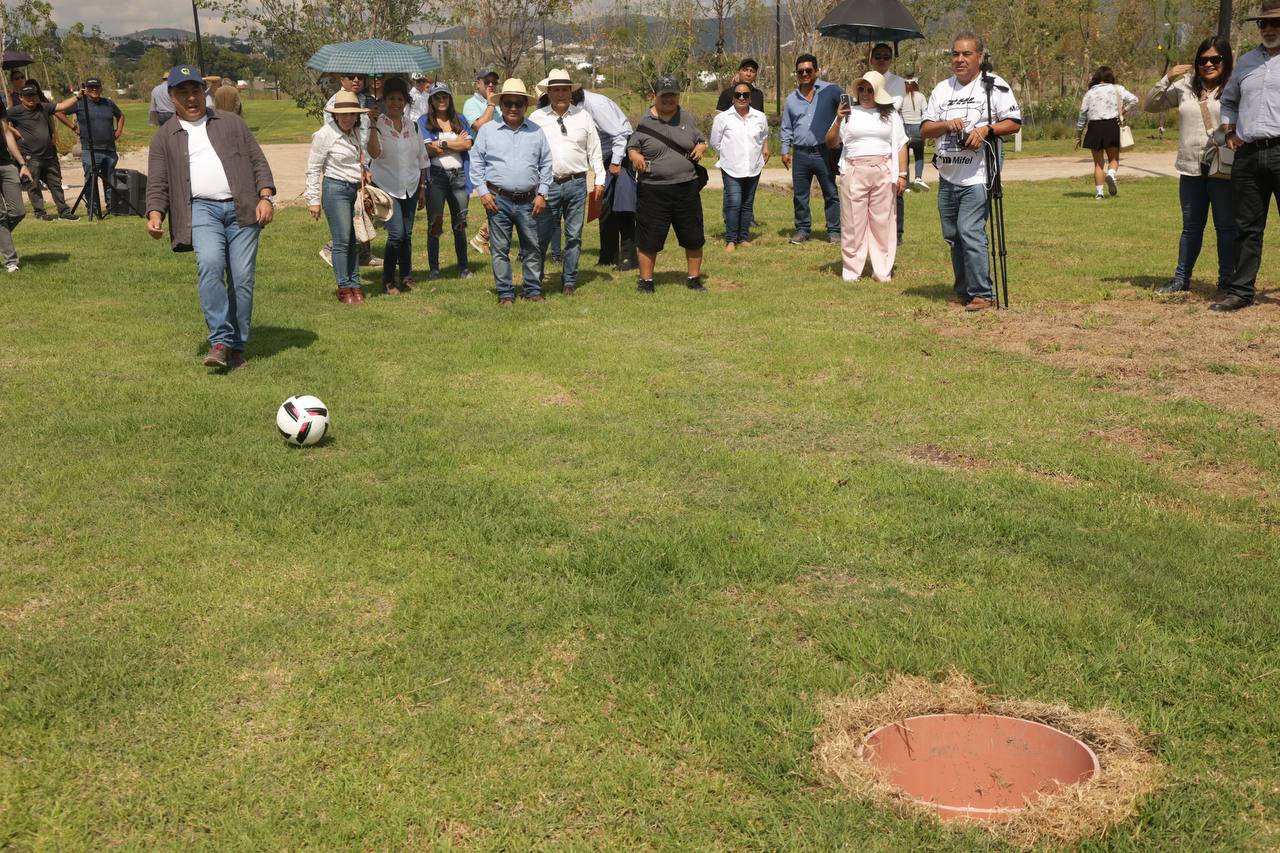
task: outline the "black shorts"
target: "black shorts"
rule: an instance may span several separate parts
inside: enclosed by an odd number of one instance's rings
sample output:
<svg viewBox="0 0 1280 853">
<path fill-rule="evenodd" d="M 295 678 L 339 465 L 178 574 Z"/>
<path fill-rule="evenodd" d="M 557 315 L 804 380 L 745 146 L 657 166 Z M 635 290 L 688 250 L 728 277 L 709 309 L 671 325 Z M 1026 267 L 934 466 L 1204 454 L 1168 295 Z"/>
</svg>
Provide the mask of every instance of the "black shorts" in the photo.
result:
<svg viewBox="0 0 1280 853">
<path fill-rule="evenodd" d="M 678 244 L 686 250 L 701 249 L 705 243 L 702 206 L 696 179 L 685 183 L 670 185 L 652 185 L 641 183 L 638 187 L 635 236 L 637 250 L 649 254 L 656 254 L 663 249 L 669 228 L 674 228 Z"/>
<path fill-rule="evenodd" d="M 1091 150 L 1101 150 L 1120 147 L 1120 127 L 1118 119 L 1089 120 L 1082 143 L 1083 148 Z"/>
</svg>

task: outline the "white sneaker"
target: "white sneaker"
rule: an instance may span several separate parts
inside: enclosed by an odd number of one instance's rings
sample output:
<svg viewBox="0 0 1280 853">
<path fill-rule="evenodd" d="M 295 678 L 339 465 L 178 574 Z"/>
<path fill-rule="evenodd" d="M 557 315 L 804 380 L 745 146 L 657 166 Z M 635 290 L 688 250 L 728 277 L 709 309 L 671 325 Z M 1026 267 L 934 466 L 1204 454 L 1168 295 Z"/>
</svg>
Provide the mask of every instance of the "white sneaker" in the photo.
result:
<svg viewBox="0 0 1280 853">
<path fill-rule="evenodd" d="M 925 192 L 929 191 L 930 187 L 922 178 L 915 178 L 911 183 L 911 187 L 919 190 Z"/>
<path fill-rule="evenodd" d="M 20 268 L 18 260 L 14 260 L 6 263 L 5 267 L 5 271 L 9 273 L 14 273 L 18 272 Z"/>
<path fill-rule="evenodd" d="M 1108 170 L 1105 175 L 1105 180 L 1108 191 L 1111 196 L 1116 196 L 1118 191 L 1116 175 L 1114 171 Z"/>
<path fill-rule="evenodd" d="M 333 265 L 331 247 L 326 246 L 319 251 L 320 256 L 331 268 Z"/>
<path fill-rule="evenodd" d="M 1094 199 L 1095 201 L 1104 199 L 1104 197 L 1103 193 L 1099 191 L 1095 193 Z"/>
</svg>

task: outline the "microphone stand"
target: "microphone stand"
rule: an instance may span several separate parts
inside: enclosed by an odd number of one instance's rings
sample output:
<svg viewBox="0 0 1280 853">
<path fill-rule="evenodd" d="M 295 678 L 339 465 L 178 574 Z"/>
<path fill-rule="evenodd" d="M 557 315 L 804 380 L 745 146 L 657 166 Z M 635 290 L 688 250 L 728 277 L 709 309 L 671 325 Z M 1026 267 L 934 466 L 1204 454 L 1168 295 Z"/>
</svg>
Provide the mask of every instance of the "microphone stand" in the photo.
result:
<svg viewBox="0 0 1280 853">
<path fill-rule="evenodd" d="M 996 147 L 1003 144 L 997 135 L 993 144 L 990 139 L 984 144 L 985 160 L 988 181 L 987 186 L 986 200 L 990 237 L 989 246 L 993 288 L 996 308 L 1008 308 L 1008 282 L 1006 234 L 1004 216 L 1002 178 L 1002 160 Z M 993 105 L 993 92 L 995 84 L 990 57 L 986 55 L 983 59 L 980 69 L 982 85 L 985 90 L 988 123 L 994 136 L 995 115 Z"/>
</svg>

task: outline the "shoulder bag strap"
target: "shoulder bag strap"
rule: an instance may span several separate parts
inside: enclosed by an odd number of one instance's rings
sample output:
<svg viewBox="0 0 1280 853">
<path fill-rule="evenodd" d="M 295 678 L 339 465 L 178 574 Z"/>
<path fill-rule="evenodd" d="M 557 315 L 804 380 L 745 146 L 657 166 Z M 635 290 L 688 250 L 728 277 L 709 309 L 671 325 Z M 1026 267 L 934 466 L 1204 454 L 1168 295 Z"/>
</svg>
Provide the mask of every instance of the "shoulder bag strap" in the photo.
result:
<svg viewBox="0 0 1280 853">
<path fill-rule="evenodd" d="M 1207 106 L 1207 98 L 1201 97 L 1198 102 L 1201 113 L 1202 119 L 1207 135 L 1212 135 L 1214 129 L 1211 116 Z"/>
<path fill-rule="evenodd" d="M 687 158 L 693 149 L 686 150 L 682 148 L 666 135 L 659 131 L 639 123 L 634 133 L 641 133 L 651 136 L 678 153 Z"/>
</svg>

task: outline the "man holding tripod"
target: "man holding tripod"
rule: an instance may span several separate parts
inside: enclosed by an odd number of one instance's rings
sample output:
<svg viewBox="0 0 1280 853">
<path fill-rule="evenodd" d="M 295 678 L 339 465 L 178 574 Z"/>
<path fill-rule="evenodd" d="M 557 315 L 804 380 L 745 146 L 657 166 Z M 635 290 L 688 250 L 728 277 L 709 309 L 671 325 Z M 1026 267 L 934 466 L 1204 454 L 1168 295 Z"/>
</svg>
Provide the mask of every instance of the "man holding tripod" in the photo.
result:
<svg viewBox="0 0 1280 853">
<path fill-rule="evenodd" d="M 936 86 L 930 97 L 922 118 L 921 135 L 927 139 L 936 139 L 935 164 L 939 171 L 938 205 L 943 235 L 951 250 L 955 296 L 952 301 L 973 312 L 995 307 L 996 297 L 990 273 L 986 227 L 989 218 L 988 187 L 995 176 L 988 167 L 987 146 L 993 146 L 991 162 L 998 173 L 1001 154 L 999 137 L 1016 133 L 1022 124 L 1021 112 L 1009 86 L 1003 79 L 983 72 L 985 53 L 982 38 L 966 31 L 954 37 L 951 55 L 954 75 Z M 984 83 L 983 76 L 989 77 L 990 93 Z"/>
<path fill-rule="evenodd" d="M 117 104 L 102 95 L 102 81 L 97 78 L 88 78 L 81 89 L 79 102 L 74 111 L 81 144 L 81 158 L 85 174 L 85 198 L 90 217 L 102 217 L 106 213 L 98 204 L 95 176 L 104 183 L 106 209 L 110 209 L 114 193 L 113 184 L 115 168 L 118 161 L 115 141 L 123 134 L 125 119 Z"/>
</svg>

